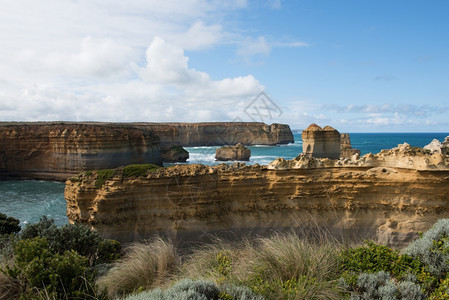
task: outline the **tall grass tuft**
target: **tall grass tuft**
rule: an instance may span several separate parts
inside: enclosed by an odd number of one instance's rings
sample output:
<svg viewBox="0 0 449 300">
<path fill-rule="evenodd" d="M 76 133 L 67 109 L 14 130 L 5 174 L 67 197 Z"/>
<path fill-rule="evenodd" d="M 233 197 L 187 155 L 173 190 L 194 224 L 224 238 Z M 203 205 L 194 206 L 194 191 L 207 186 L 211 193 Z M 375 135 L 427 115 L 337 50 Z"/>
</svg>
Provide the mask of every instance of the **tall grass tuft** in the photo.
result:
<svg viewBox="0 0 449 300">
<path fill-rule="evenodd" d="M 140 290 L 148 290 L 157 287 L 164 286 L 177 271 L 180 265 L 180 259 L 172 242 L 158 237 L 144 243 L 137 243 L 128 247 L 125 256 L 119 261 L 103 276 L 97 282 L 100 288 L 106 288 L 109 296 L 114 297 L 120 296 Z"/>
<path fill-rule="evenodd" d="M 18 284 L 11 281 L 4 273 L 0 272 L 0 300 L 14 299 L 18 299 L 20 297 L 22 290 Z"/>
<path fill-rule="evenodd" d="M 239 247 L 221 242 L 209 245 L 194 252 L 184 265 L 181 273 L 181 277 L 196 278 L 206 278 L 222 285 L 235 284 L 247 286 L 256 293 L 264 295 L 268 299 L 341 299 L 341 290 L 338 286 L 338 280 L 340 273 L 338 266 L 338 257 L 342 247 L 334 241 L 324 238 L 318 241 L 300 237 L 292 232 L 291 234 L 276 234 L 270 237 L 262 238 L 252 241 L 246 241 Z"/>
</svg>

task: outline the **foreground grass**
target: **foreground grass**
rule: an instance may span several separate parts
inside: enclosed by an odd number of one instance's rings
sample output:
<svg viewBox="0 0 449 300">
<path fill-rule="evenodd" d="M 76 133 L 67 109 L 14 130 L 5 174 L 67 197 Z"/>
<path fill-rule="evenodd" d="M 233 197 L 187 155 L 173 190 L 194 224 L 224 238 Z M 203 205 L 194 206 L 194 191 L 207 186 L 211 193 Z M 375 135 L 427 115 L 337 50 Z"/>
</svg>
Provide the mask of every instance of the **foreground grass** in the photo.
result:
<svg viewBox="0 0 449 300">
<path fill-rule="evenodd" d="M 180 259 L 173 244 L 158 237 L 145 243 L 138 243 L 134 244 L 127 249 L 127 254 L 110 269 L 106 276 L 101 277 L 97 282 L 101 289 L 107 289 L 109 297 L 113 298 L 125 295 L 138 290 L 147 290 L 161 286 L 169 282 L 178 271 L 180 264 Z"/>
<path fill-rule="evenodd" d="M 340 275 L 337 258 L 342 248 L 334 242 L 316 242 L 300 238 L 294 234 L 278 234 L 268 238 L 262 238 L 252 241 L 246 241 L 237 245 L 217 240 L 214 244 L 210 244 L 198 249 L 188 256 L 182 258 L 176 254 L 175 248 L 171 242 L 158 238 L 147 244 L 135 244 L 125 258 L 119 262 L 105 275 L 98 282 L 101 287 L 107 288 L 111 297 L 115 297 L 129 293 L 152 289 L 158 286 L 165 286 L 185 278 L 196 280 L 208 280 L 224 291 L 230 286 L 246 286 L 255 294 L 263 295 L 267 299 L 341 299 L 342 291 L 338 285 L 338 279 Z M 234 299 L 228 293 L 229 299 Z"/>
<path fill-rule="evenodd" d="M 428 231 L 400 252 L 389 247 L 368 241 L 355 246 L 340 243 L 324 232 L 317 235 L 277 234 L 270 236 L 230 243 L 219 240 L 195 249 L 190 249 L 189 254 L 181 255 L 171 241 L 157 237 L 144 243 L 136 243 L 126 248 L 122 254 L 119 242 L 101 239 L 95 231 L 76 225 L 68 225 L 58 228 L 48 219 L 42 218 L 40 223 L 29 225 L 19 234 L 8 232 L 0 237 L 0 299 L 96 299 L 100 300 L 117 299 L 135 300 L 196 299 L 232 300 L 295 299 L 378 299 L 386 300 L 404 299 L 449 299 L 449 219 L 440 220 Z"/>
</svg>

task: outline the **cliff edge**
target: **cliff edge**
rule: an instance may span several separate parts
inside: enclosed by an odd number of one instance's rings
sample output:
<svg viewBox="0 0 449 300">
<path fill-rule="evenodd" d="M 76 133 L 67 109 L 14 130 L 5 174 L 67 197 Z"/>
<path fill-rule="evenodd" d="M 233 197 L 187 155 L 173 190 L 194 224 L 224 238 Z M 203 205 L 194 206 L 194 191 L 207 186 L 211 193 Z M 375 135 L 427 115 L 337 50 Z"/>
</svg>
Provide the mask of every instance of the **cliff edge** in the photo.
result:
<svg viewBox="0 0 449 300">
<path fill-rule="evenodd" d="M 449 218 L 449 165 L 447 157 L 430 154 L 422 149 L 401 145 L 396 148 L 350 160 L 346 159 L 336 160 L 314 158 L 303 154 L 290 161 L 278 160 L 267 166 L 248 166 L 242 163 L 215 166 L 193 165 L 176 166 L 149 170 L 142 176 L 126 176 L 121 170 L 117 171 L 99 185 L 99 173 L 82 174 L 67 181 L 65 191 L 67 203 L 67 212 L 70 222 L 86 224 L 96 229 L 104 236 L 126 242 L 147 238 L 156 233 L 169 235 L 184 242 L 200 240 L 214 233 L 220 236 L 248 234 L 266 234 L 274 230 L 286 230 L 319 226 L 336 233 L 350 233 L 356 235 L 374 237 L 381 242 L 401 248 L 418 236 L 418 232 L 428 230 L 438 218 Z"/>
<path fill-rule="evenodd" d="M 184 147 L 205 146 L 212 146 L 235 145 L 239 143 L 243 145 L 267 145 L 286 144 L 295 142 L 289 125 L 275 123 L 270 125 L 260 122 L 206 122 L 204 123 L 141 123 L 135 124 L 151 130 L 161 138 L 161 145 L 168 144 L 178 143 Z"/>
<path fill-rule="evenodd" d="M 0 177 L 7 178 L 16 177 L 55 180 L 65 180 L 69 177 L 87 170 L 111 168 L 136 163 L 145 163 L 162 164 L 159 145 L 159 138 L 149 130 L 117 125 L 62 123 L 26 123 L 24 124 L 12 124 L 0 126 Z"/>
</svg>

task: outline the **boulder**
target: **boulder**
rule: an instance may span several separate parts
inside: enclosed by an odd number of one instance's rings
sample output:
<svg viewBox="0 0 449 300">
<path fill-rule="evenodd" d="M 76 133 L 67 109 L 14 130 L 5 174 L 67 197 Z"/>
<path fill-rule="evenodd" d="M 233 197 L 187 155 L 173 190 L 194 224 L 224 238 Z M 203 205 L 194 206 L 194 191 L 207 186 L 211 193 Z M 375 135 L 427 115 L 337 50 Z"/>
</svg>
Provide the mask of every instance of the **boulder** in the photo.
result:
<svg viewBox="0 0 449 300">
<path fill-rule="evenodd" d="M 339 159 L 341 151 L 340 140 L 341 139 L 340 134 L 338 131 L 330 126 L 326 126 L 322 128 L 316 124 L 311 124 L 308 128 L 303 131 L 301 136 L 303 141 L 303 153 L 310 156 L 318 158 L 322 158 Z"/>
<path fill-rule="evenodd" d="M 242 161 L 249 161 L 251 154 L 251 150 L 248 148 L 240 144 L 238 144 L 234 146 L 225 146 L 217 149 L 216 152 L 215 159 L 219 161 L 231 161 L 235 160 Z"/>
<path fill-rule="evenodd" d="M 161 146 L 161 157 L 164 162 L 186 162 L 186 161 L 189 157 L 189 152 L 186 150 L 180 145 L 173 145 L 169 146 L 166 146 L 168 147 Z"/>
</svg>

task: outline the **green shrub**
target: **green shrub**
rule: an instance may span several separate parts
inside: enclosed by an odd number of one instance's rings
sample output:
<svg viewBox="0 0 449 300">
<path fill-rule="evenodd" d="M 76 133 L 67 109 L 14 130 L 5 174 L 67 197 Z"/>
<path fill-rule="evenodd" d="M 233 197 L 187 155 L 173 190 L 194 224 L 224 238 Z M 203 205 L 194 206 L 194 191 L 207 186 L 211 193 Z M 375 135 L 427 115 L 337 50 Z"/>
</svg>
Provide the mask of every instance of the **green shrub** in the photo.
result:
<svg viewBox="0 0 449 300">
<path fill-rule="evenodd" d="M 356 285 L 351 293 L 351 300 L 373 299 L 390 300 L 398 299 L 399 300 L 407 300 L 412 299 L 416 300 L 425 299 L 425 296 L 420 287 L 419 284 L 409 281 L 404 281 L 397 283 L 391 278 L 389 274 L 383 271 L 375 273 L 363 273 L 358 276 L 357 284 Z"/>
<path fill-rule="evenodd" d="M 24 240 L 25 239 L 29 239 L 34 238 L 39 236 L 44 237 L 50 235 L 54 234 L 53 233 L 57 228 L 57 227 L 54 223 L 54 219 L 49 219 L 45 216 L 44 216 L 40 218 L 39 222 L 32 224 L 26 224 L 25 228 L 21 231 L 20 238 Z"/>
<path fill-rule="evenodd" d="M 437 289 L 431 294 L 429 298 L 430 300 L 434 300 L 449 299 L 449 276 L 441 281 Z"/>
<path fill-rule="evenodd" d="M 154 171 L 160 168 L 159 166 L 152 164 L 132 164 L 134 165 L 129 165 L 124 167 L 123 170 L 123 176 L 126 177 L 135 177 L 144 176 L 150 171 Z"/>
<path fill-rule="evenodd" d="M 382 271 L 390 274 L 399 279 L 401 279 L 408 274 L 415 274 L 424 280 L 426 279 L 423 273 L 424 272 L 424 265 L 417 259 L 405 254 L 400 255 L 399 251 L 392 249 L 387 246 L 376 244 L 371 241 L 366 241 L 364 246 L 344 250 L 340 255 L 339 260 L 339 265 L 340 269 L 343 273 L 343 277 L 349 285 L 355 285 L 358 279 L 358 275 L 361 273 L 376 273 Z"/>
<path fill-rule="evenodd" d="M 6 275 L 22 289 L 22 295 L 29 295 L 25 298 L 31 298 L 35 293 L 36 289 L 44 289 L 50 296 L 58 299 L 64 297 L 80 297 L 86 295 L 89 291 L 86 287 L 85 280 L 92 280 L 92 275 L 87 272 L 88 263 L 87 258 L 81 256 L 74 251 L 66 251 L 62 254 L 52 252 L 49 247 L 49 243 L 43 238 L 38 237 L 19 241 L 14 248 L 15 260 L 13 266 L 7 266 L 1 271 Z"/>
<path fill-rule="evenodd" d="M 113 262 L 117 260 L 121 257 L 121 252 L 122 248 L 121 243 L 115 240 L 109 239 L 104 239 L 98 244 L 97 257 L 98 263 L 109 263 Z"/>
<path fill-rule="evenodd" d="M 19 227 L 20 222 L 19 220 L 12 217 L 8 217 L 8 216 L 2 213 L 0 213 L 0 235 L 11 234 L 18 233 L 21 229 L 20 225 Z"/>
<path fill-rule="evenodd" d="M 23 240 L 39 237 L 45 238 L 49 244 L 49 248 L 54 252 L 61 254 L 67 251 L 75 251 L 82 256 L 87 257 L 91 265 L 99 263 L 108 263 L 120 256 L 121 246 L 118 241 L 104 240 L 98 232 L 93 230 L 86 226 L 77 224 L 67 224 L 60 227 L 55 226 L 53 219 L 47 219 L 44 215 L 37 224 L 27 224 L 20 237 Z"/>
<path fill-rule="evenodd" d="M 172 286 L 165 290 L 157 289 L 147 292 L 143 292 L 136 295 L 128 296 L 125 300 L 170 300 L 174 299 L 185 300 L 217 300 L 221 299 L 226 300 L 262 300 L 263 297 L 256 295 L 247 288 L 234 286 L 229 286 L 222 289 L 212 282 L 207 280 L 198 280 L 184 279 L 177 282 Z"/>
<path fill-rule="evenodd" d="M 422 261 L 428 269 L 430 273 L 440 279 L 445 278 L 449 270 L 449 219 L 440 219 L 435 223 L 433 227 L 426 232 L 418 239 L 408 246 L 403 252 Z"/>
<path fill-rule="evenodd" d="M 98 170 L 97 173 L 97 178 L 94 185 L 95 185 L 96 188 L 101 188 L 107 180 L 108 180 L 114 176 L 115 176 L 116 172 L 116 169 L 106 169 L 102 170 Z"/>
</svg>

